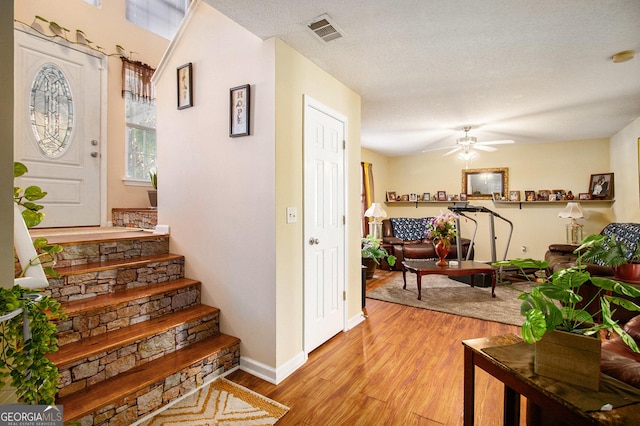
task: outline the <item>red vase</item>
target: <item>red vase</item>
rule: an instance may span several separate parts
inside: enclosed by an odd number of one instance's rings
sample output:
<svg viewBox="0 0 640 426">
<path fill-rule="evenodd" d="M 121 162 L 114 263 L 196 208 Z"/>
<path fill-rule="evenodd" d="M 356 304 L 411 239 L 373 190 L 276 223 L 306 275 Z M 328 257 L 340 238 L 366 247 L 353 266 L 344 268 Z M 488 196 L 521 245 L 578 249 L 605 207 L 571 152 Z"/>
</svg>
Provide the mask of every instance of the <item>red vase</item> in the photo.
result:
<svg viewBox="0 0 640 426">
<path fill-rule="evenodd" d="M 447 256 L 449 252 L 449 245 L 450 245 L 449 241 L 445 240 L 439 240 L 435 247 L 435 250 L 436 254 L 439 258 L 439 259 L 436 263 L 437 266 L 447 266 L 447 263 L 445 259 Z"/>
</svg>

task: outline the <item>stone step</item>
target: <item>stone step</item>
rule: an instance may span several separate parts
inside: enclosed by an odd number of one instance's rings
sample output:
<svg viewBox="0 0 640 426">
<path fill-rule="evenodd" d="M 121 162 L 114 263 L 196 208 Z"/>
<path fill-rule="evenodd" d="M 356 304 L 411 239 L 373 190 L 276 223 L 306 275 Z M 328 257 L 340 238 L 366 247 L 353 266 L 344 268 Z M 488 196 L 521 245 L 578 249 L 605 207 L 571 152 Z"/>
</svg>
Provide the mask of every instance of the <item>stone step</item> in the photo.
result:
<svg viewBox="0 0 640 426">
<path fill-rule="evenodd" d="M 131 258 L 93 262 L 64 267 L 56 267 L 56 271 L 60 274 L 60 278 L 49 278 L 49 287 L 43 291 L 61 302 L 65 302 L 147 285 L 151 283 L 155 283 L 178 279 L 184 277 L 184 256 L 167 253 Z"/>
<path fill-rule="evenodd" d="M 64 345 L 56 352 L 49 355 L 49 359 L 56 365 L 60 372 L 59 396 L 65 396 L 133 368 L 219 333 L 219 309 L 204 305 L 200 305 L 147 321 Z"/>
<path fill-rule="evenodd" d="M 185 278 L 145 286 L 62 303 L 68 319 L 57 322 L 59 345 L 64 345 L 81 339 L 111 331 L 200 304 L 200 281 Z"/>
<path fill-rule="evenodd" d="M 64 250 L 56 256 L 56 266 L 62 268 L 82 264 L 152 255 L 169 253 L 169 235 L 159 235 L 146 231 L 133 228 L 99 228 L 91 232 L 79 230 L 75 233 L 62 231 L 42 230 L 31 233 L 34 238 L 40 236 L 47 238 L 49 243 L 62 245 Z"/>
<path fill-rule="evenodd" d="M 64 421 L 78 420 L 81 424 L 95 425 L 127 425 L 185 394 L 202 384 L 207 378 L 214 378 L 239 365 L 239 338 L 222 334 L 217 336 L 213 336 L 152 361 L 82 390 L 57 399 L 56 404 L 64 405 Z"/>
</svg>

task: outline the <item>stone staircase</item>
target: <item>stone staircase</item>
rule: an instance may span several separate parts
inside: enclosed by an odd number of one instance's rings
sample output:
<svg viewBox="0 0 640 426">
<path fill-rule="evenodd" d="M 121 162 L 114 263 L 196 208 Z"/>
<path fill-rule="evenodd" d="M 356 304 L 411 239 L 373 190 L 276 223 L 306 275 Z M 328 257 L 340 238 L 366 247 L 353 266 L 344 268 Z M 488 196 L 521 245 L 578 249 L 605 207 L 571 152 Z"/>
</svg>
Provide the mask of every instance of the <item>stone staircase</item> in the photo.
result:
<svg viewBox="0 0 640 426">
<path fill-rule="evenodd" d="M 46 231 L 36 231 L 38 236 L 46 236 L 49 242 L 62 245 L 65 249 L 59 256 L 56 269 L 62 277 L 49 279 L 50 285 L 44 292 L 61 301 L 69 318 L 58 322 L 59 351 L 49 355 L 60 371 L 59 391 L 56 403 L 63 405 L 65 422 L 74 420 L 82 425 L 128 425 L 183 395 L 204 382 L 239 366 L 239 339 L 219 332 L 219 309 L 200 304 L 200 282 L 184 277 L 184 256 L 169 254 L 169 236 L 153 234 L 144 230 L 110 228 L 107 233 L 95 229 L 88 233 L 59 232 L 48 235 Z"/>
</svg>

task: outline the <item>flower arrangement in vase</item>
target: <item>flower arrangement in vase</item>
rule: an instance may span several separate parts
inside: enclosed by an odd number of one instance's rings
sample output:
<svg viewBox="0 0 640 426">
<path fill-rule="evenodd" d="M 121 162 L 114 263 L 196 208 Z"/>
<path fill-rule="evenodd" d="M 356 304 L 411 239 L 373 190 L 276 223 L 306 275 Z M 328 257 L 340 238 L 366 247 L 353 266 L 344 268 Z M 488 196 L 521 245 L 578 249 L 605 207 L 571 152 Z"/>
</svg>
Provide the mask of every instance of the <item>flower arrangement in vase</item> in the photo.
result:
<svg viewBox="0 0 640 426">
<path fill-rule="evenodd" d="M 425 234 L 426 238 L 437 241 L 435 249 L 440 261 L 436 263 L 439 266 L 446 266 L 447 264 L 445 259 L 448 254 L 451 242 L 458 234 L 456 224 L 457 215 L 451 212 L 442 212 L 437 216 L 427 220 Z"/>
</svg>

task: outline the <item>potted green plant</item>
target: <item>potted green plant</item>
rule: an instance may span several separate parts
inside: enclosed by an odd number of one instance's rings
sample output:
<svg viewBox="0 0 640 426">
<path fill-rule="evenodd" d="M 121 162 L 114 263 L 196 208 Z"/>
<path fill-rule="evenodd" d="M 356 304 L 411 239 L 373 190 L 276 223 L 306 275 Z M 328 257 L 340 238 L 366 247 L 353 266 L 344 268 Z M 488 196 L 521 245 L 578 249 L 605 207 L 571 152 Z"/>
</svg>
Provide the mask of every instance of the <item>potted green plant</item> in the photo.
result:
<svg viewBox="0 0 640 426">
<path fill-rule="evenodd" d="M 151 207 L 157 207 L 157 172 L 155 171 L 150 171 L 149 173 L 150 177 L 150 181 L 154 189 L 152 190 L 148 190 L 148 194 L 149 200 Z"/>
<path fill-rule="evenodd" d="M 367 267 L 367 271 L 366 275 L 367 279 L 373 278 L 377 265 L 379 265 L 381 259 L 385 258 L 389 266 L 394 266 L 396 261 L 396 257 L 389 254 L 387 250 L 382 245 L 382 241 L 369 234 L 365 237 L 361 239 L 362 248 L 361 249 L 362 264 Z"/>
<path fill-rule="evenodd" d="M 522 338 L 526 343 L 536 344 L 536 353 L 534 367 L 536 373 L 590 388 L 597 389 L 599 384 L 600 354 L 600 341 L 597 337 L 584 340 L 584 336 L 599 337 L 601 329 L 617 333 L 625 343 L 635 352 L 640 352 L 636 343 L 612 317 L 612 305 L 617 305 L 632 311 L 640 311 L 640 306 L 620 296 L 635 298 L 640 297 L 640 290 L 632 285 L 609 278 L 591 276 L 583 263 L 584 254 L 601 239 L 589 235 L 574 252 L 577 256 L 575 266 L 557 271 L 517 297 L 522 301 L 520 310 L 525 319 L 521 327 Z M 492 263 L 494 267 L 515 266 L 530 280 L 527 270 L 537 269 L 542 275 L 548 266 L 548 262 L 531 259 L 515 259 Z M 591 283 L 597 290 L 595 296 L 585 301 L 580 294 L 580 288 Z M 558 348 L 560 344 L 568 351 L 572 349 L 577 351 L 571 355 L 572 363 L 566 363 L 567 355 L 546 352 L 550 348 Z M 571 370 L 575 365 L 579 371 Z"/>
<path fill-rule="evenodd" d="M 8 377 L 19 401 L 28 404 L 54 404 L 59 374 L 55 365 L 45 355 L 57 350 L 56 327 L 52 320 L 64 319 L 65 315 L 58 301 L 42 294 L 38 289 L 28 289 L 15 284 L 12 288 L 0 288 L 0 339 L 3 343 L 0 348 L 0 390 L 6 385 Z M 31 186 L 23 190 L 14 186 L 14 202 L 25 209 L 21 213 L 27 227 L 37 226 L 44 217 L 43 206 L 34 202 L 47 195 L 39 187 Z M 51 275 L 56 275 L 52 268 L 55 259 L 54 255 L 63 249 L 58 245 L 50 244 L 43 238 L 34 240 L 34 245 L 40 254 L 20 265 L 16 278 L 22 277 L 31 266 L 45 263 L 45 270 Z M 21 163 L 14 163 L 14 177 L 22 176 L 28 169 Z"/>
<path fill-rule="evenodd" d="M 583 255 L 582 257 L 584 261 L 607 265 L 612 267 L 615 278 L 625 282 L 634 283 L 640 283 L 640 244 L 637 244 L 635 250 L 630 249 L 622 240 L 619 241 L 613 236 L 608 237 L 604 235 L 595 235 L 587 237 L 593 242 Z"/>
</svg>

